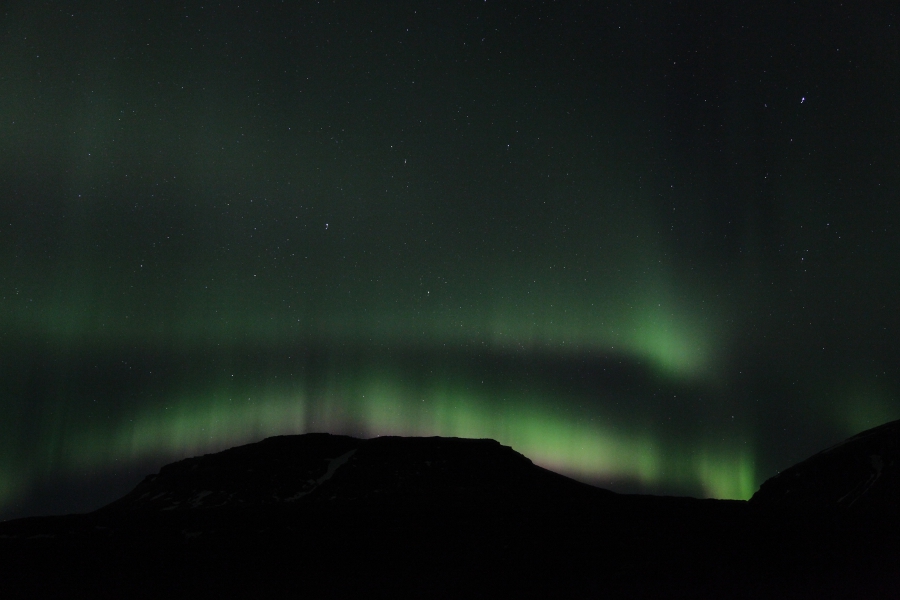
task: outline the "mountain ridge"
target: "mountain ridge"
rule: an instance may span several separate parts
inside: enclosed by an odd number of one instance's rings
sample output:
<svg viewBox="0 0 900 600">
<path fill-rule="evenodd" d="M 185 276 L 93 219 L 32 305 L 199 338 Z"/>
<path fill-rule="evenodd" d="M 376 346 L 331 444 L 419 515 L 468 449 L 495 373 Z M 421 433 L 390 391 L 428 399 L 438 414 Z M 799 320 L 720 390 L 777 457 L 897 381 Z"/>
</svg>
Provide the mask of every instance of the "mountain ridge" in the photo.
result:
<svg viewBox="0 0 900 600">
<path fill-rule="evenodd" d="M 158 474 L 147 476 L 132 492 L 95 512 L 101 514 L 139 510 L 173 511 L 217 507 L 245 507 L 295 503 L 300 506 L 324 501 L 345 504 L 422 501 L 459 502 L 511 501 L 511 495 L 522 494 L 548 499 L 554 494 L 581 494 L 612 495 L 609 491 L 587 485 L 534 465 L 531 460 L 494 440 L 437 437 L 415 438 L 388 436 L 365 439 L 322 433 L 276 436 L 220 452 L 181 460 L 162 467 Z"/>
<path fill-rule="evenodd" d="M 900 421 L 893 421 L 861 432 L 827 448 L 796 464 L 764 482 L 749 501 L 754 506 L 809 511 L 859 519 L 900 520 Z"/>
<path fill-rule="evenodd" d="M 751 502 L 619 494 L 578 482 L 533 464 L 527 457 L 493 440 L 385 437 L 365 439 L 321 433 L 278 437 L 168 464 L 118 500 L 88 514 L 22 519 L 0 523 L 0 592 L 9 598 L 53 596 L 104 598 L 137 597 L 347 597 L 365 594 L 443 598 L 472 597 L 833 598 L 895 598 L 900 590 L 900 529 L 893 521 L 845 521 L 820 508 L 822 496 L 811 495 L 812 502 L 783 503 L 782 482 L 804 481 L 804 490 L 847 488 L 865 480 L 868 452 L 892 449 L 899 425 L 861 433 L 795 466 L 800 476 L 780 474 L 766 482 Z M 853 467 L 833 485 L 827 484 L 833 459 Z M 878 479 L 860 497 L 868 501 L 891 489 Z M 896 479 L 895 470 L 882 467 L 881 478 Z"/>
</svg>

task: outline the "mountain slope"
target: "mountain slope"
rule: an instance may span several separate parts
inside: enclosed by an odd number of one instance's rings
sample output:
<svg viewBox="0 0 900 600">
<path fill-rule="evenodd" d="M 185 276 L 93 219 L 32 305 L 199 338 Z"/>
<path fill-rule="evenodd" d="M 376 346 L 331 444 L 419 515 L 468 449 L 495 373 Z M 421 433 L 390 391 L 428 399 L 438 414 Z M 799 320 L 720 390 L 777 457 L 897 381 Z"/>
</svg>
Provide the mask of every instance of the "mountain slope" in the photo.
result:
<svg viewBox="0 0 900 600">
<path fill-rule="evenodd" d="M 750 502 L 753 506 L 829 513 L 855 517 L 898 520 L 900 507 L 900 421 L 894 421 L 857 434 L 795 465 L 764 482 Z"/>
</svg>

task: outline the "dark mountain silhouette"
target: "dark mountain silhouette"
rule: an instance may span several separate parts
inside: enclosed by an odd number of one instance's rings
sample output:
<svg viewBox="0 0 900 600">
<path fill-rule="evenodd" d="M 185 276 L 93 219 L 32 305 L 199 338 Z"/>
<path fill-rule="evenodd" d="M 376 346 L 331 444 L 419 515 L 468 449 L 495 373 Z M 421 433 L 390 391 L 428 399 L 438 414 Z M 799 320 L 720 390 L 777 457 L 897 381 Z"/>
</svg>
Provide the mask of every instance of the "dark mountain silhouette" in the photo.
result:
<svg viewBox="0 0 900 600">
<path fill-rule="evenodd" d="M 118 501 L 89 514 L 22 519 L 0 523 L 0 597 L 148 598 L 197 597 L 486 597 L 895 598 L 900 588 L 900 530 L 890 522 L 849 521 L 819 508 L 846 502 L 846 490 L 855 489 L 854 510 L 896 508 L 894 452 L 897 424 L 866 432 L 797 466 L 766 483 L 751 503 L 617 494 L 583 484 L 534 465 L 528 458 L 492 440 L 385 437 L 365 440 L 322 433 L 279 437 L 167 465 Z M 874 455 L 883 460 L 874 480 L 864 469 Z"/>
<path fill-rule="evenodd" d="M 177 511 L 201 509 L 282 506 L 304 507 L 319 504 L 372 508 L 377 505 L 431 504 L 469 506 L 508 505 L 526 497 L 529 503 L 576 499 L 596 501 L 615 494 L 580 483 L 534 465 L 529 459 L 493 440 L 383 437 L 367 440 L 326 434 L 275 437 L 215 454 L 186 459 L 163 467 L 158 475 L 148 476 L 133 492 L 97 512 L 104 515 L 140 511 Z"/>
<path fill-rule="evenodd" d="M 767 480 L 751 500 L 754 505 L 815 511 L 860 519 L 899 520 L 900 516 L 900 474 L 897 469 L 900 464 L 900 421 L 894 421 L 860 433 L 823 451 Z"/>
</svg>

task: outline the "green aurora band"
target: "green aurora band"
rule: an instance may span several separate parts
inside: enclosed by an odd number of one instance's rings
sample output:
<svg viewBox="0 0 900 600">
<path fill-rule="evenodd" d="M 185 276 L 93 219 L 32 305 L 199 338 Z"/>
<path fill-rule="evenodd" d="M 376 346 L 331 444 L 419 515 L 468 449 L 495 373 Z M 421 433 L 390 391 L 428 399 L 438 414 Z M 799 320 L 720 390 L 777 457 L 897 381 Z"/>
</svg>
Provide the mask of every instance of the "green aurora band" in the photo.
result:
<svg viewBox="0 0 900 600">
<path fill-rule="evenodd" d="M 630 482 L 650 489 L 663 487 L 709 497 L 746 499 L 757 489 L 753 442 L 746 432 L 728 439 L 702 434 L 671 436 L 647 420 L 614 414 L 584 390 L 553 383 L 553 377 L 537 376 L 520 378 L 513 368 L 459 366 L 459 361 L 437 355 L 418 365 L 390 356 L 372 359 L 372 348 L 359 357 L 337 350 L 323 361 L 286 363 L 254 371 L 246 359 L 217 369 L 218 377 L 196 371 L 180 384 L 166 383 L 165 388 L 146 387 L 125 393 L 133 399 L 103 419 L 90 418 L 78 406 L 89 407 L 94 400 L 108 407 L 116 403 L 108 398 L 68 398 L 59 398 L 54 416 L 42 420 L 39 451 L 18 463 L 4 464 L 0 470 L 0 505 L 9 504 L 43 476 L 54 472 L 74 475 L 149 460 L 167 461 L 255 441 L 267 436 L 326 431 L 366 435 L 447 436 L 496 439 L 533 459 L 538 464 L 589 482 Z M 637 401 L 626 392 L 610 390 L 609 403 Z"/>
</svg>

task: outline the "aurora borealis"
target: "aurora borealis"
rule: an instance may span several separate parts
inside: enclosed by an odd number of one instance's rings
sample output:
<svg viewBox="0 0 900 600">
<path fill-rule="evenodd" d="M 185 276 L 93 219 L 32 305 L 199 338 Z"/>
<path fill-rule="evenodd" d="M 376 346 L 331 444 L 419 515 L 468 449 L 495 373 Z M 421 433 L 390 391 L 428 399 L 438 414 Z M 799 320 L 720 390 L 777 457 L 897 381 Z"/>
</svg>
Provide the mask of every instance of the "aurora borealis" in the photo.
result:
<svg viewBox="0 0 900 600">
<path fill-rule="evenodd" d="M 549 468 L 616 490 L 747 499 L 766 477 L 855 432 L 900 417 L 898 365 L 898 225 L 900 38 L 892 9 L 816 3 L 745 7 L 709 3 L 395 2 L 126 3 L 12 2 L 0 15 L 0 516 L 94 508 L 130 489 L 143 474 L 173 460 L 279 434 L 319 431 L 357 435 L 437 435 L 494 438 Z"/>
</svg>

